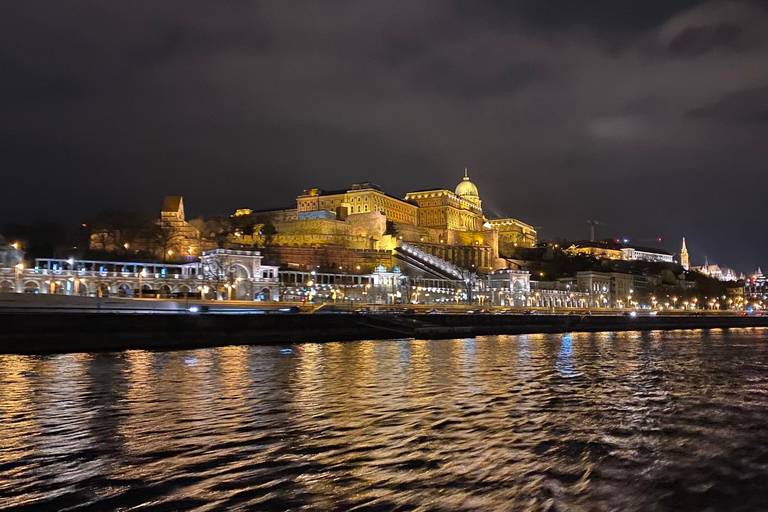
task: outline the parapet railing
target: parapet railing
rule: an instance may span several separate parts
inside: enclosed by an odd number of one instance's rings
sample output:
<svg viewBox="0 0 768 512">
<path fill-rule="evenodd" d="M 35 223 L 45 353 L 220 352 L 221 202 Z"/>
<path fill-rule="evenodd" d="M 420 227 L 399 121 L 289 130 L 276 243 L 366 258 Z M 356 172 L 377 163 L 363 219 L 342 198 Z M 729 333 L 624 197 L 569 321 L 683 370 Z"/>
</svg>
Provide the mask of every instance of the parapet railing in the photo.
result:
<svg viewBox="0 0 768 512">
<path fill-rule="evenodd" d="M 466 271 L 455 265 L 445 260 L 420 249 L 406 242 L 401 242 L 400 247 L 408 253 L 427 263 L 428 263 L 453 276 L 458 279 L 465 280 L 470 279 L 470 274 Z"/>
<path fill-rule="evenodd" d="M 123 278 L 148 279 L 191 280 L 197 280 L 202 281 L 209 280 L 204 274 L 188 274 L 153 272 L 113 271 L 107 271 L 89 270 L 81 269 L 77 270 L 71 269 L 36 269 L 32 268 L 20 270 L 13 268 L 0 268 L 0 275 L 6 275 L 12 279 L 17 275 L 21 278 L 29 278 L 45 276 L 57 278 L 68 278 L 72 277 L 83 278 L 87 277 L 100 278 Z M 258 276 L 250 279 L 254 280 L 272 282 L 278 282 L 278 277 L 264 277 Z"/>
</svg>

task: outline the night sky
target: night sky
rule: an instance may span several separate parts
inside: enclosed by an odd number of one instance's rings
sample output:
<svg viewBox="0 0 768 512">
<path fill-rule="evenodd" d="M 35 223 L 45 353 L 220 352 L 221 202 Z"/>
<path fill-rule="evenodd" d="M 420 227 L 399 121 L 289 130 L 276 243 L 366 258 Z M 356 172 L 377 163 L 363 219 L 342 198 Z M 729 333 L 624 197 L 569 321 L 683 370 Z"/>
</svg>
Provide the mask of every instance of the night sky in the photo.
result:
<svg viewBox="0 0 768 512">
<path fill-rule="evenodd" d="M 394 196 L 429 187 L 454 188 L 468 165 L 488 216 L 513 216 L 538 227 L 540 238 L 589 238 L 588 219 L 602 221 L 597 237 L 623 237 L 676 252 L 684 235 L 694 264 L 711 261 L 746 272 L 768 265 L 767 203 L 768 167 L 768 2 L 648 0 L 396 1 L 298 1 L 228 2 L 166 1 L 32 1 L 4 2 L 0 10 L 0 151 L 2 158 L 0 224 L 46 217 L 75 225 L 105 209 L 156 211 L 166 194 L 184 195 L 188 217 L 290 205 L 303 188 L 344 188 L 355 182 L 372 181 Z"/>
</svg>

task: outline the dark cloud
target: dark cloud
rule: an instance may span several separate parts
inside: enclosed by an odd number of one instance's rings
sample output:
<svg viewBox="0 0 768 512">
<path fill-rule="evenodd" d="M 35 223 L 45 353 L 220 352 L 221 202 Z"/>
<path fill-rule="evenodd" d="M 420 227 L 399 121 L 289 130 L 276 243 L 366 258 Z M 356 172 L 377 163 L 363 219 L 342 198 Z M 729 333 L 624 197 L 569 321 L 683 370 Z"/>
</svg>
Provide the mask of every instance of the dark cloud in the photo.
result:
<svg viewBox="0 0 768 512">
<path fill-rule="evenodd" d="M 422 64 L 415 80 L 420 90 L 441 95 L 448 95 L 461 99 L 471 99 L 487 96 L 502 95 L 509 96 L 526 86 L 537 77 L 545 75 L 543 68 L 533 63 L 509 63 L 499 70 L 490 70 L 479 64 L 475 69 L 463 69 L 450 60 L 436 58 Z"/>
<path fill-rule="evenodd" d="M 768 159 L 765 134 L 768 40 L 768 2 L 675 0 L 519 1 L 411 1 L 151 2 L 43 1 L 7 3 L 0 18 L 0 147 L 7 176 L 24 176 L 24 192 L 7 184 L 0 210 L 1 223 L 42 216 L 75 223 L 105 208 L 156 211 L 164 194 L 184 194 L 190 215 L 224 213 L 239 207 L 265 208 L 290 203 L 304 187 L 339 188 L 356 181 L 374 181 L 393 194 L 434 186 L 454 187 L 467 165 L 489 211 L 514 216 L 541 227 L 542 237 L 585 237 L 588 218 L 605 221 L 604 234 L 643 239 L 664 236 L 673 252 L 681 236 L 687 236 L 695 263 L 704 257 L 748 271 L 763 261 L 768 245 L 745 218 L 765 218 L 768 208 L 762 200 L 741 201 L 744 190 L 762 190 L 768 185 L 763 162 Z"/>
<path fill-rule="evenodd" d="M 701 0 L 623 0 L 619 2 L 612 0 L 592 0 L 588 2 L 576 2 L 569 0 L 552 0 L 548 1 L 530 0 L 509 1 L 503 0 L 456 0 L 454 4 L 457 11 L 461 15 L 489 26 L 507 29 L 514 27 L 537 34 L 543 33 L 548 37 L 557 36 L 567 31 L 581 29 L 588 30 L 597 37 L 613 43 L 623 43 L 637 38 L 639 34 L 654 29 L 674 15 L 701 4 Z"/>
<path fill-rule="evenodd" d="M 741 123 L 762 125 L 768 128 L 768 84 L 766 86 L 730 93 L 719 99 L 711 105 L 692 110 L 687 114 L 692 118 L 697 118 L 717 123 Z"/>
<path fill-rule="evenodd" d="M 685 29 L 680 33 L 674 37 L 670 43 L 670 49 L 674 54 L 682 56 L 699 56 L 718 48 L 735 48 L 737 42 L 742 33 L 742 29 L 738 25 L 727 23 L 722 23 L 714 26 L 696 27 L 690 27 Z"/>
</svg>

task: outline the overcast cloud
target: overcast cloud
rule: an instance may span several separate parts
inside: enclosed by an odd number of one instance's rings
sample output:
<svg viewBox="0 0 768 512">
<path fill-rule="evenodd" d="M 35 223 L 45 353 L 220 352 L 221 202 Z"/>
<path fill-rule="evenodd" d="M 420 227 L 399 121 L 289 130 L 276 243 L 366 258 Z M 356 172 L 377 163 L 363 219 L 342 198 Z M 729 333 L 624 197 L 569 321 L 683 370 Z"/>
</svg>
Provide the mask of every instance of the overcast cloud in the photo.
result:
<svg viewBox="0 0 768 512">
<path fill-rule="evenodd" d="M 395 196 L 426 187 L 455 187 L 467 165 L 489 216 L 510 215 L 539 227 L 540 238 L 586 238 L 589 233 L 588 219 L 603 221 L 597 236 L 626 236 L 639 242 L 664 237 L 663 247 L 675 253 L 685 235 L 694 265 L 705 258 L 747 273 L 768 262 L 766 187 L 768 166 L 768 2 L 647 0 L 551 1 L 280 1 L 254 2 L 116 2 L 7 1 L 0 9 L 0 124 L 3 176 L 0 224 L 43 216 L 76 224 L 105 208 L 151 211 L 159 209 L 163 194 L 183 194 L 189 216 L 290 205 L 304 187 L 343 188 L 354 182 L 373 181 Z"/>
</svg>

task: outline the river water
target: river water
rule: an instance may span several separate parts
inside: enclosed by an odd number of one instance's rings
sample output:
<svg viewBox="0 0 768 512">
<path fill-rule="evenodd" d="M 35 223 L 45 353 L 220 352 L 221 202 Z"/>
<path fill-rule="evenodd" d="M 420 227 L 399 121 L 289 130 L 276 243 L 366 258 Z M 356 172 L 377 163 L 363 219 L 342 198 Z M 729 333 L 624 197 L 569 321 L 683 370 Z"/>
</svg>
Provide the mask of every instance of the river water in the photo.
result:
<svg viewBox="0 0 768 512">
<path fill-rule="evenodd" d="M 115 353 L 42 356 L 0 356 L 0 510 L 62 510 L 305 510 L 309 511 L 468 510 L 636 511 L 768 510 L 768 331 L 762 329 L 727 330 L 506 336 L 434 341 L 394 340 L 256 347 L 240 346 L 173 352 L 128 351 Z"/>
</svg>

